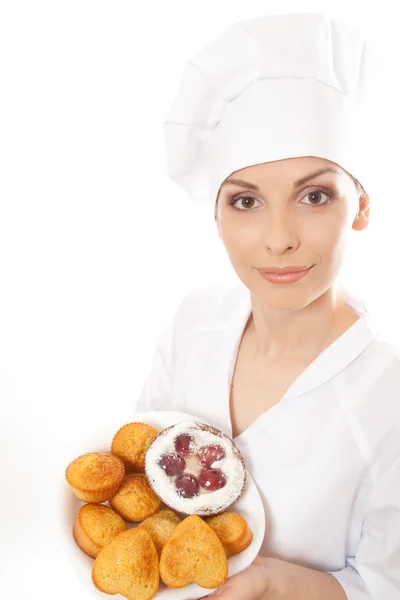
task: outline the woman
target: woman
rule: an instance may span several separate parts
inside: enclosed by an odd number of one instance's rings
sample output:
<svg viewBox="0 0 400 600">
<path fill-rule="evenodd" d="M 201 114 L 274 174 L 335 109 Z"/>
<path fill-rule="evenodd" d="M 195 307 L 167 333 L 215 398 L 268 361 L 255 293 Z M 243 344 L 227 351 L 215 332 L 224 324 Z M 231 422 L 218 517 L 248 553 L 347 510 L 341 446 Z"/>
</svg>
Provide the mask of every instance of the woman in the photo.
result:
<svg viewBox="0 0 400 600">
<path fill-rule="evenodd" d="M 179 410 L 202 418 L 234 437 L 263 498 L 267 526 L 260 554 L 249 568 L 228 579 L 218 592 L 222 600 L 321 600 L 394 600 L 400 598 L 400 366 L 396 351 L 370 329 L 366 305 L 337 283 L 350 233 L 368 226 L 372 180 L 355 121 L 360 118 L 355 99 L 361 97 L 359 85 L 366 86 L 369 64 L 363 39 L 344 24 L 314 12 L 263 17 L 235 24 L 188 63 L 166 125 L 170 173 L 196 200 L 211 199 L 219 235 L 241 284 L 195 290 L 185 295 L 159 342 L 152 367 L 135 410 Z"/>
</svg>

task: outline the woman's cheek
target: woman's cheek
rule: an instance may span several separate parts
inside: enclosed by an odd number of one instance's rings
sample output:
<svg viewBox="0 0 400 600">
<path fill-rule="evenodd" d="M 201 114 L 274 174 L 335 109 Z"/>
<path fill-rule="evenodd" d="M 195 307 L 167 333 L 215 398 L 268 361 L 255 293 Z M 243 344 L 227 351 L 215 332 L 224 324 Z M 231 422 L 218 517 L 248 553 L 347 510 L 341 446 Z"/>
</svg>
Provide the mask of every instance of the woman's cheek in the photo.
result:
<svg viewBox="0 0 400 600">
<path fill-rule="evenodd" d="M 245 258 L 246 254 L 250 252 L 260 244 L 260 235 L 258 229 L 250 226 L 241 224 L 240 226 L 233 223 L 231 227 L 227 222 L 225 226 L 221 227 L 221 237 L 226 248 L 229 254 L 238 254 L 244 258 Z"/>
<path fill-rule="evenodd" d="M 331 273 L 333 277 L 337 275 L 340 269 L 344 259 L 348 237 L 345 218 L 334 218 L 326 219 L 324 223 L 320 222 L 308 230 L 308 242 L 307 244 L 314 255 L 318 255 L 318 259 L 322 267 Z"/>
<path fill-rule="evenodd" d="M 346 235 L 346 227 L 347 223 L 345 211 L 327 211 L 321 218 L 315 219 L 310 219 L 305 225 L 304 229 L 305 237 L 314 247 L 327 250 L 332 249 L 341 244 Z"/>
</svg>

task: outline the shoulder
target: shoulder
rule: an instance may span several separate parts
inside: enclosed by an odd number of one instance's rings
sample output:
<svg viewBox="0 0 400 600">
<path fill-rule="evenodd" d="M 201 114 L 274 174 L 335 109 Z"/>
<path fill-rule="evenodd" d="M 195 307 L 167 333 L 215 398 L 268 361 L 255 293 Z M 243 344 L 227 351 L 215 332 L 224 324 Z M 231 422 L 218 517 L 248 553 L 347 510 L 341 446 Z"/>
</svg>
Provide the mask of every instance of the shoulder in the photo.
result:
<svg viewBox="0 0 400 600">
<path fill-rule="evenodd" d="M 370 467 L 375 478 L 379 478 L 393 463 L 399 460 L 400 454 L 400 353 L 398 348 L 379 335 L 374 335 L 371 342 L 362 354 L 359 361 L 354 362 L 351 377 L 348 381 L 352 399 L 348 415 L 353 432 L 361 451 Z"/>
<path fill-rule="evenodd" d="M 376 393 L 382 393 L 381 401 L 384 405 L 387 399 L 400 414 L 400 349 L 380 335 L 374 334 L 370 343 L 363 354 L 363 360 L 361 364 L 364 379 L 363 384 Z"/>
</svg>

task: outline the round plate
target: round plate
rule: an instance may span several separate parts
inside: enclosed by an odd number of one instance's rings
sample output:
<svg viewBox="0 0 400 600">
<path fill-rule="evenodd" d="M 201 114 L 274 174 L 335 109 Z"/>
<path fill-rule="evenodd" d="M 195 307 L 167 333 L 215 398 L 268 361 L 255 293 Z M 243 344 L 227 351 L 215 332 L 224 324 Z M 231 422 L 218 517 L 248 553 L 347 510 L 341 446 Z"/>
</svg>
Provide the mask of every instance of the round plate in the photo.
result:
<svg viewBox="0 0 400 600">
<path fill-rule="evenodd" d="M 111 596 L 102 592 L 95 587 L 92 581 L 91 575 L 94 559 L 85 554 L 75 543 L 72 532 L 77 513 L 84 503 L 75 496 L 65 478 L 66 463 L 64 471 L 60 476 L 61 494 L 60 528 L 62 545 L 71 567 L 84 586 L 94 597 L 104 600 Z M 229 557 L 228 562 L 229 571 L 228 577 L 240 572 L 249 566 L 257 556 L 263 542 L 265 529 L 265 515 L 263 503 L 257 488 L 250 474 L 246 470 L 246 486 L 240 498 L 228 509 L 238 513 L 246 520 L 253 532 L 253 540 L 249 547 L 239 554 Z M 112 439 L 120 427 L 129 422 L 143 422 L 153 426 L 160 431 L 168 426 L 176 424 L 185 420 L 195 420 L 213 426 L 213 424 L 188 414 L 174 411 L 155 411 L 143 413 L 134 413 L 131 420 L 114 423 L 108 423 L 101 431 L 93 432 L 89 431 L 84 443 L 79 446 L 70 458 L 70 462 L 85 452 L 104 451 L 110 452 Z M 171 600 L 194 600 L 210 594 L 213 590 L 201 587 L 194 583 L 179 589 L 173 589 L 166 586 L 160 579 L 160 586 L 155 598 L 161 600 L 169 598 Z M 123 600 L 123 595 L 117 594 L 113 596 L 117 600 Z M 128 528 L 135 527 L 135 523 L 127 523 Z"/>
</svg>

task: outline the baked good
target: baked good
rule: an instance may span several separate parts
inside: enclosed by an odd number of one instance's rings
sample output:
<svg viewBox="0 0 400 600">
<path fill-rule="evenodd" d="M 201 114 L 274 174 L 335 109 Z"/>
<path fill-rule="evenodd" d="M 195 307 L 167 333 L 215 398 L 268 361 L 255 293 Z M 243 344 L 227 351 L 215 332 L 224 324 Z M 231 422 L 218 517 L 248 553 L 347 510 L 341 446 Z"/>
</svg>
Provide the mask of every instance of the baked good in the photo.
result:
<svg viewBox="0 0 400 600">
<path fill-rule="evenodd" d="M 194 421 L 185 421 L 166 428 L 157 435 L 147 450 L 145 458 L 145 474 L 154 491 L 168 507 L 184 515 L 195 514 L 201 516 L 209 516 L 223 512 L 239 498 L 243 492 L 246 481 L 246 471 L 243 457 L 232 439 L 216 428 Z"/>
<path fill-rule="evenodd" d="M 102 503 L 112 498 L 116 493 L 125 474 L 125 468 L 122 460 L 108 452 L 90 452 L 82 455 L 73 460 L 68 466 L 65 474 L 67 482 L 70 484 L 75 495 L 84 502 L 93 503 Z"/>
<path fill-rule="evenodd" d="M 162 506 L 162 502 L 154 492 L 150 486 L 144 474 L 138 473 L 126 475 L 122 481 L 117 492 L 109 502 L 112 508 L 124 519 L 130 522 L 140 522 L 158 512 Z"/>
<path fill-rule="evenodd" d="M 102 549 L 95 560 L 92 569 L 92 581 L 99 590 L 108 594 L 115 594 L 119 593 L 129 600 L 151 600 L 157 593 L 159 586 L 159 563 L 156 548 L 148 532 L 143 528 L 131 528 L 121 533 Z"/>
<path fill-rule="evenodd" d="M 227 511 L 211 517 L 204 517 L 204 521 L 211 526 L 223 544 L 227 557 L 237 554 L 245 550 L 251 543 L 253 539 L 253 532 L 244 518 L 240 515 L 234 512 Z"/>
<path fill-rule="evenodd" d="M 80 509 L 76 518 L 73 530 L 73 536 L 75 541 L 82 551 L 93 558 L 96 558 L 101 549 L 111 541 L 117 535 L 127 529 L 127 525 L 121 517 L 114 511 L 110 508 L 101 504 L 84 504 Z"/>
<path fill-rule="evenodd" d="M 119 457 L 125 464 L 125 470 L 126 474 L 133 472 L 144 472 L 144 466 L 145 454 L 152 441 L 157 436 L 158 432 L 155 428 L 148 424 L 139 422 L 132 422 L 121 427 L 114 436 L 111 446 L 111 451 L 114 455 Z"/>
<path fill-rule="evenodd" d="M 165 544 L 176 527 L 182 520 L 180 516 L 171 509 L 162 509 L 154 515 L 145 519 L 136 527 L 144 527 L 148 532 L 152 538 L 159 556 Z"/>
<path fill-rule="evenodd" d="M 193 582 L 202 587 L 210 589 L 221 586 L 226 580 L 228 576 L 228 564 L 226 555 L 222 544 L 215 532 L 206 522 L 196 515 L 192 515 L 185 518 L 174 530 L 162 550 L 160 560 L 160 577 L 167 586 L 173 588 L 182 588 Z"/>
</svg>

